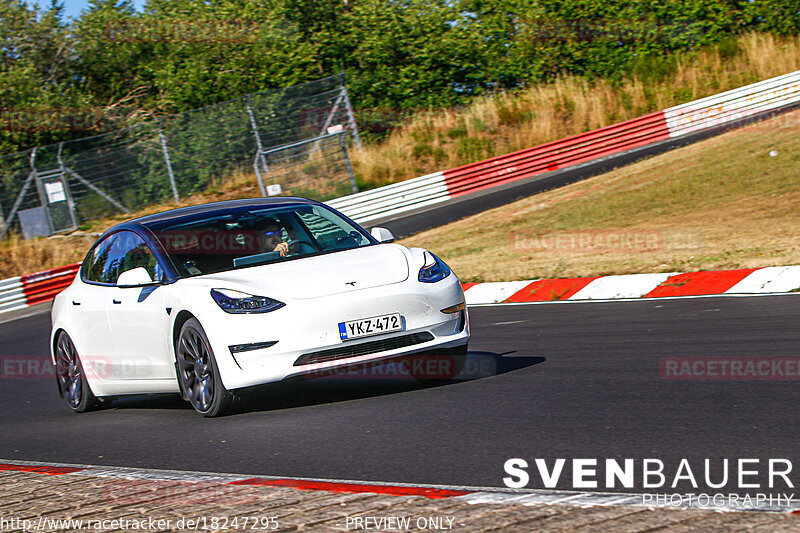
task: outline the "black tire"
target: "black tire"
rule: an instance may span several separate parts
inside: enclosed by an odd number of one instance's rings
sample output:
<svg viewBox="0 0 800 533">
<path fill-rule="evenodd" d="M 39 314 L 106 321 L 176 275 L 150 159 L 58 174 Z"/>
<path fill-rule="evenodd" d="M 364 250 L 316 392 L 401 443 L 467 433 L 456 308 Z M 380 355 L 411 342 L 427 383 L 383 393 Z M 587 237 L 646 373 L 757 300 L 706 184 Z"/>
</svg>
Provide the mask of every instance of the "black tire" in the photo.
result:
<svg viewBox="0 0 800 533">
<path fill-rule="evenodd" d="M 195 410 L 206 417 L 214 417 L 226 414 L 230 411 L 236 400 L 236 395 L 224 387 L 215 358 L 206 334 L 197 319 L 191 317 L 182 327 L 175 346 L 178 379 L 182 396 L 187 399 Z"/>
<path fill-rule="evenodd" d="M 468 353 L 468 344 L 454 348 L 442 349 L 411 357 L 409 361 L 409 373 L 418 383 L 428 386 L 451 383 L 454 379 L 464 368 Z M 431 360 L 435 363 L 432 371 L 428 364 Z M 420 362 L 424 364 L 415 364 Z"/>
<path fill-rule="evenodd" d="M 60 395 L 74 412 L 80 413 L 94 410 L 101 407 L 101 402 L 92 392 L 85 374 L 80 357 L 68 333 L 61 331 L 56 339 L 55 354 L 56 363 L 55 372 Z"/>
</svg>

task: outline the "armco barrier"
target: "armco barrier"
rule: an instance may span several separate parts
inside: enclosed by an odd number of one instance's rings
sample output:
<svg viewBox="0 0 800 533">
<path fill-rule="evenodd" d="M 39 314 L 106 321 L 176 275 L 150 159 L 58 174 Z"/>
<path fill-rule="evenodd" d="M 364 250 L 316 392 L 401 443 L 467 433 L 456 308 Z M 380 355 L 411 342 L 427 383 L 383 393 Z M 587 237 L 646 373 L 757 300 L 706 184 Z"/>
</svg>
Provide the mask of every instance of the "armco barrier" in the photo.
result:
<svg viewBox="0 0 800 533">
<path fill-rule="evenodd" d="M 442 171 L 424 176 L 389 185 L 376 189 L 328 201 L 327 203 L 357 221 L 366 221 L 390 216 L 410 210 L 429 206 L 450 199 Z"/>
<path fill-rule="evenodd" d="M 72 264 L 62 267 L 24 276 L 21 279 L 26 300 L 28 305 L 32 305 L 51 300 L 55 297 L 56 294 L 68 286 L 73 280 L 81 264 Z"/>
<path fill-rule="evenodd" d="M 72 264 L 63 267 L 12 278 L 0 281 L 0 313 L 22 309 L 31 305 L 52 300 L 56 294 L 68 286 L 74 278 L 81 264 Z"/>
<path fill-rule="evenodd" d="M 405 213 L 499 185 L 601 159 L 666 140 L 717 127 L 744 125 L 757 116 L 792 106 L 800 102 L 800 71 L 791 73 L 677 106 L 588 132 L 489 159 L 330 201 L 329 203 L 355 220 L 363 223 Z"/>
<path fill-rule="evenodd" d="M 25 297 L 20 275 L 15 277 L 0 281 L 0 313 L 20 309 L 28 306 L 27 301 Z"/>
<path fill-rule="evenodd" d="M 443 172 L 450 197 L 457 197 L 501 184 L 568 167 L 668 139 L 671 136 L 662 111 L 549 143 L 449 170 Z"/>
</svg>

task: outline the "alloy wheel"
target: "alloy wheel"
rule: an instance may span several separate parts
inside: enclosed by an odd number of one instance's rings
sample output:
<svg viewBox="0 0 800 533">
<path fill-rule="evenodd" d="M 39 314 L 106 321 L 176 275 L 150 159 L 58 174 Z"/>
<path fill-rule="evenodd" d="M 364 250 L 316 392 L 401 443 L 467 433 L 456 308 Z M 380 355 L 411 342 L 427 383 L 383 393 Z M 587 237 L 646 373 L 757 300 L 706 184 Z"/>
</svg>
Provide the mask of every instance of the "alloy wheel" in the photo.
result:
<svg viewBox="0 0 800 533">
<path fill-rule="evenodd" d="M 216 388 L 212 367 L 210 350 L 202 336 L 196 329 L 189 327 L 182 331 L 178 344 L 178 353 L 179 373 L 182 386 L 194 408 L 201 413 L 205 413 L 211 408 Z"/>
</svg>

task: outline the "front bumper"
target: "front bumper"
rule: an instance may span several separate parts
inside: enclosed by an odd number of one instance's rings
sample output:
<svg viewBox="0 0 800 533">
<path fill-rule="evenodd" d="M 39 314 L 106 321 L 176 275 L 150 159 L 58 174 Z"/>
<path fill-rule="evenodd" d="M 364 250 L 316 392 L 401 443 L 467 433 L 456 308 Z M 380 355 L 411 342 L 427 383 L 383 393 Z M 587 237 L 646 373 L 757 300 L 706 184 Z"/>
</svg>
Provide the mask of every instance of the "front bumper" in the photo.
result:
<svg viewBox="0 0 800 533">
<path fill-rule="evenodd" d="M 286 301 L 286 306 L 271 313 L 247 315 L 230 315 L 221 310 L 208 312 L 198 317 L 210 340 L 225 388 L 235 389 L 278 381 L 296 375 L 325 371 L 333 368 L 398 356 L 466 345 L 470 339 L 466 311 L 446 315 L 441 310 L 464 301 L 463 291 L 456 276 L 452 275 L 436 284 L 422 284 L 415 280 L 324 297 Z M 338 323 L 392 313 L 401 313 L 405 330 L 396 332 L 343 341 L 339 337 Z M 305 358 L 297 363 L 303 355 L 321 353 L 337 353 L 336 358 Z M 413 335 L 424 341 L 404 346 L 399 338 Z M 244 351 L 231 350 L 231 346 L 266 346 Z M 322 361 L 305 364 L 307 360 Z"/>
</svg>

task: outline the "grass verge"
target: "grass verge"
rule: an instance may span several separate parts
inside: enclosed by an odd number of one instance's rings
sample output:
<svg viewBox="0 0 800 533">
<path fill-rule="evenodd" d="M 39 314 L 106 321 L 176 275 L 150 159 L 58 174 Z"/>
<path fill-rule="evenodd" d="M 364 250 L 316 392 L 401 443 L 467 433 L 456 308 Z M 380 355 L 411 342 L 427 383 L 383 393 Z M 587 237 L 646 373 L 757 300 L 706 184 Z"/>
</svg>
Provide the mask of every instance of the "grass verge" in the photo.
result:
<svg viewBox="0 0 800 533">
<path fill-rule="evenodd" d="M 444 258 L 465 282 L 504 281 L 539 278 L 589 276 L 634 273 L 677 272 L 800 264 L 800 178 L 800 111 L 796 111 L 623 167 L 599 176 L 533 196 L 405 239 L 403 245 L 427 247 Z"/>
</svg>

